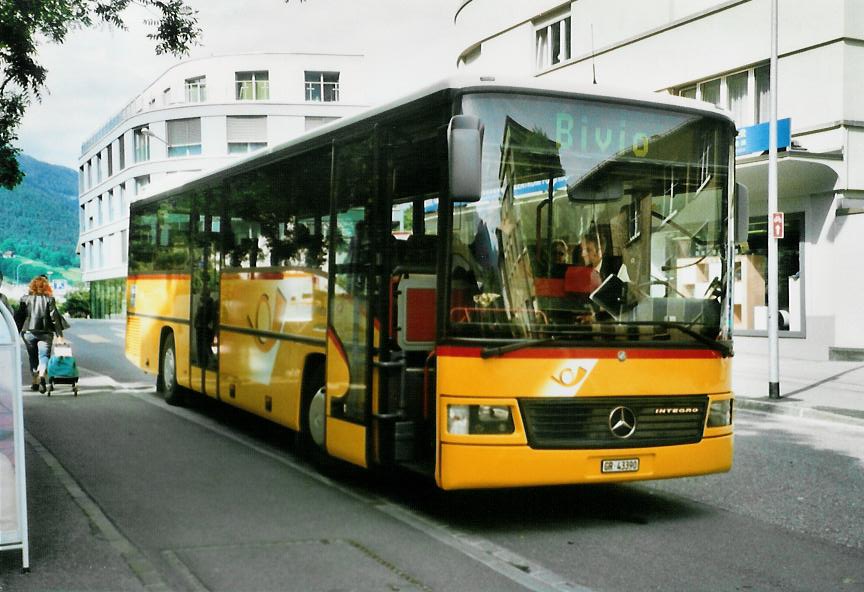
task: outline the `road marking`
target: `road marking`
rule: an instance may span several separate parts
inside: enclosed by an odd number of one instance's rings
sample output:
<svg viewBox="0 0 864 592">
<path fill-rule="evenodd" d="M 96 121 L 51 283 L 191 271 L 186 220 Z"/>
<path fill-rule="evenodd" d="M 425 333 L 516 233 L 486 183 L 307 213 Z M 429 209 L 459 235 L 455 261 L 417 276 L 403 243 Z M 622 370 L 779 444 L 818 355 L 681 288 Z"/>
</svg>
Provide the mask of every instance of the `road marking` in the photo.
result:
<svg viewBox="0 0 864 592">
<path fill-rule="evenodd" d="M 183 577 L 192 592 L 210 592 L 208 588 L 204 584 L 179 557 L 175 552 L 169 549 L 162 552 L 163 556 L 168 564 L 179 574 Z"/>
<path fill-rule="evenodd" d="M 466 534 L 378 497 L 360 494 L 242 435 L 234 433 L 220 425 L 187 409 L 170 406 L 162 400 L 154 397 L 152 393 L 124 391 L 124 393 L 169 412 L 251 449 L 300 473 L 371 507 L 431 537 L 500 574 L 534 592 L 592 592 L 588 588 L 569 582 L 563 577 L 507 549 L 482 538 Z"/>
<path fill-rule="evenodd" d="M 25 430 L 26 441 L 42 459 L 67 491 L 71 497 L 106 540 L 123 558 L 131 570 L 139 579 L 147 590 L 154 592 L 171 592 L 171 589 L 162 578 L 152 563 L 125 537 L 102 511 L 91 497 L 82 489 L 74 479 L 63 467 L 53 454 L 49 451 L 33 436 Z"/>
<path fill-rule="evenodd" d="M 513 581 L 535 592 L 592 592 L 588 588 L 569 582 L 561 576 L 505 548 L 479 537 L 468 535 L 431 519 L 417 514 L 389 502 L 378 504 L 377 509 L 471 558 Z"/>
</svg>

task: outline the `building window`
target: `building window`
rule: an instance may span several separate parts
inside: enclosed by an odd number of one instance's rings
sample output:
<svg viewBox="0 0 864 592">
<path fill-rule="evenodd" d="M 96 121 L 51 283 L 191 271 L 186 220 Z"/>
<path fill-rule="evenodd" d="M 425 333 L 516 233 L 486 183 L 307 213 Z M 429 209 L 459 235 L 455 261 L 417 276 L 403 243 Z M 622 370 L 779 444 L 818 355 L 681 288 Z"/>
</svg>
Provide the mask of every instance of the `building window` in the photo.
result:
<svg viewBox="0 0 864 592">
<path fill-rule="evenodd" d="M 250 152 L 267 147 L 267 116 L 228 116 L 226 121 L 227 127 L 228 154 L 241 154 Z"/>
<path fill-rule="evenodd" d="M 207 100 L 206 91 L 206 76 L 201 76 L 199 77 L 191 78 L 185 80 L 185 98 L 186 102 L 204 102 Z"/>
<path fill-rule="evenodd" d="M 147 126 L 143 126 L 134 130 L 133 135 L 133 139 L 135 158 L 135 162 L 142 162 L 150 160 L 150 149 L 149 136 L 141 132 Z"/>
<path fill-rule="evenodd" d="M 96 160 L 97 178 L 97 184 L 103 180 L 103 159 L 101 151 L 97 156 Z"/>
<path fill-rule="evenodd" d="M 122 171 L 125 167 L 125 138 L 122 134 L 118 139 L 118 151 L 119 169 Z"/>
<path fill-rule="evenodd" d="M 150 175 L 144 175 L 135 178 L 135 182 L 136 196 L 141 194 L 146 188 L 150 183 Z"/>
<path fill-rule="evenodd" d="M 307 132 L 322 126 L 328 123 L 340 119 L 337 117 L 313 116 L 305 116 L 305 130 Z"/>
<path fill-rule="evenodd" d="M 236 100 L 265 100 L 269 99 L 269 73 L 266 71 L 256 71 L 252 72 L 236 72 L 235 79 Z"/>
<path fill-rule="evenodd" d="M 768 121 L 770 117 L 770 105 L 769 101 L 770 81 L 770 69 L 768 64 L 754 69 L 755 87 L 756 113 L 755 119 L 756 123 L 760 123 Z"/>
<path fill-rule="evenodd" d="M 748 101 L 748 81 L 749 77 L 747 72 L 743 72 L 729 76 L 726 81 L 727 91 L 727 98 L 726 105 L 736 122 L 743 122 L 748 121 L 750 117 Z"/>
<path fill-rule="evenodd" d="M 543 70 L 570 59 L 571 55 L 571 17 L 568 16 L 537 28 L 535 34 L 536 60 L 537 70 Z"/>
<path fill-rule="evenodd" d="M 119 193 L 119 200 L 118 198 L 120 212 L 120 216 L 124 217 L 128 215 L 128 200 L 126 192 L 126 183 L 120 184 L 118 189 Z"/>
<path fill-rule="evenodd" d="M 339 101 L 339 84 L 340 72 L 305 71 L 305 100 L 312 102 L 335 102 Z"/>
<path fill-rule="evenodd" d="M 700 84 L 700 89 L 701 93 L 700 100 L 711 103 L 719 107 L 721 104 L 721 79 L 714 79 Z"/>
<path fill-rule="evenodd" d="M 201 118 L 188 118 L 188 119 L 167 120 L 167 151 L 168 157 L 188 156 L 201 154 Z"/>
<path fill-rule="evenodd" d="M 128 261 L 128 230 L 125 229 L 120 232 L 121 246 L 120 250 L 121 256 L 121 263 L 126 264 Z"/>
<path fill-rule="evenodd" d="M 724 76 L 703 81 L 677 89 L 672 93 L 680 96 L 705 101 L 729 110 L 738 128 L 744 127 L 767 121 L 768 117 L 769 69 L 767 64 Z"/>
</svg>

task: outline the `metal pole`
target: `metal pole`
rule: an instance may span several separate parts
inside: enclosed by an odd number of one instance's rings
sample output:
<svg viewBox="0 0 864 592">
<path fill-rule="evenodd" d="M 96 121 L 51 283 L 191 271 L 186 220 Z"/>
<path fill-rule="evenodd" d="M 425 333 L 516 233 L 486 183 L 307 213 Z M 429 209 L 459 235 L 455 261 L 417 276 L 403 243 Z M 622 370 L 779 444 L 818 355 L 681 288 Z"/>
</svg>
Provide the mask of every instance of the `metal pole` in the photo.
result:
<svg viewBox="0 0 864 592">
<path fill-rule="evenodd" d="M 770 86 L 769 152 L 768 171 L 768 313 L 769 361 L 769 399 L 780 399 L 779 374 L 779 339 L 778 316 L 778 240 L 775 236 L 773 225 L 773 214 L 778 211 L 777 122 L 777 111 L 778 17 L 778 0 L 771 0 L 771 29 Z"/>
</svg>

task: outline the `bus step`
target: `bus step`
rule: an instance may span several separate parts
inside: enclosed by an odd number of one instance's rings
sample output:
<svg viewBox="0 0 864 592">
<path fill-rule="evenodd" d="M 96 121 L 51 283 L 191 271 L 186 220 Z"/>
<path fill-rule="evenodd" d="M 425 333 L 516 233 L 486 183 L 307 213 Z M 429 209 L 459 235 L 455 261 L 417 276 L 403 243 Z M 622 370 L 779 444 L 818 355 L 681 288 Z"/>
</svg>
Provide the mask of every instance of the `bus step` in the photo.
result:
<svg viewBox="0 0 864 592">
<path fill-rule="evenodd" d="M 416 424 L 412 421 L 399 421 L 394 422 L 393 443 L 394 461 L 400 462 L 413 460 L 416 456 L 415 438 L 416 430 Z"/>
</svg>

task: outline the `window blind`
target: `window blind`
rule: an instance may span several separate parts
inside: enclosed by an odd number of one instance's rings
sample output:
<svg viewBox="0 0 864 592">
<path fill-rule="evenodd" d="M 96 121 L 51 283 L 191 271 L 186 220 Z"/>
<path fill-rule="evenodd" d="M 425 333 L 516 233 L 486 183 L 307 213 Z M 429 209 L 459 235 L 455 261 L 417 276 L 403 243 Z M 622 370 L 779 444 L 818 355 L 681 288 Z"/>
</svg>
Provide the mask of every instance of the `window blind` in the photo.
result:
<svg viewBox="0 0 864 592">
<path fill-rule="evenodd" d="M 167 121 L 167 141 L 169 146 L 197 144 L 201 144 L 201 122 L 200 118 L 171 120 Z"/>
<path fill-rule="evenodd" d="M 267 116 L 227 116 L 227 139 L 229 143 L 267 143 Z"/>
</svg>

